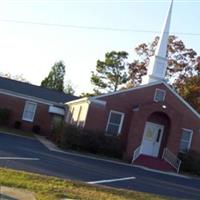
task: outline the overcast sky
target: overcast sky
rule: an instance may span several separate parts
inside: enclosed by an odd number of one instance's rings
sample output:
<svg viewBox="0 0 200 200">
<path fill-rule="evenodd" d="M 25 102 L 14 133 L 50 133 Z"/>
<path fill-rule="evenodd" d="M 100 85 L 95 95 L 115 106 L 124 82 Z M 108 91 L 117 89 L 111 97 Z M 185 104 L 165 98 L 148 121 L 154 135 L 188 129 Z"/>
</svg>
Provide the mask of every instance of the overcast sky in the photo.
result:
<svg viewBox="0 0 200 200">
<path fill-rule="evenodd" d="M 93 0 L 89 1 L 85 0 L 15 0 L 0 0 L 0 72 L 8 72 L 14 75 L 21 74 L 32 83 L 39 85 L 42 79 L 47 76 L 52 65 L 57 61 L 62 60 L 66 66 L 66 80 L 71 80 L 78 94 L 82 92 L 86 92 L 92 89 L 90 82 L 91 71 L 95 69 L 97 59 L 103 59 L 106 52 L 114 50 L 118 51 L 123 50 L 128 52 L 130 62 L 133 58 L 134 47 L 143 42 L 149 42 L 153 40 L 154 36 L 160 32 L 171 0 L 160 0 L 156 1 L 146 0 L 119 1 L 111 0 Z M 172 17 L 171 32 L 176 34 L 185 42 L 186 46 L 192 48 L 200 54 L 200 28 L 199 24 L 200 14 L 200 1 L 183 1 L 175 0 Z M 128 29 L 133 31 L 120 31 L 115 29 Z M 105 28 L 115 28 L 112 31 Z M 89 27 L 98 27 L 95 30 Z M 97 29 L 102 26 L 104 29 Z M 29 22 L 27 23 L 18 23 L 20 22 Z"/>
</svg>

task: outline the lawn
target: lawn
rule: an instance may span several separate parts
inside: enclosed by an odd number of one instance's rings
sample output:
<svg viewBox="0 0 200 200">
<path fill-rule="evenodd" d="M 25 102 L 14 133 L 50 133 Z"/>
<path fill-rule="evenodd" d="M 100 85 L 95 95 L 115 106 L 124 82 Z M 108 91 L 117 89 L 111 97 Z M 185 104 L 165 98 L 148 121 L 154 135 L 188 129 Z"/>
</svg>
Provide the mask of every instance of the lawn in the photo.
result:
<svg viewBox="0 0 200 200">
<path fill-rule="evenodd" d="M 25 189 L 34 193 L 37 199 L 38 200 L 59 200 L 65 198 L 70 198 L 78 200 L 165 200 L 170 198 L 158 196 L 146 193 L 124 190 L 115 189 L 107 187 L 103 187 L 76 182 L 68 180 L 64 180 L 56 178 L 41 175 L 30 173 L 12 170 L 10 169 L 0 168 L 0 184 L 4 186 L 13 187 L 18 188 Z"/>
</svg>

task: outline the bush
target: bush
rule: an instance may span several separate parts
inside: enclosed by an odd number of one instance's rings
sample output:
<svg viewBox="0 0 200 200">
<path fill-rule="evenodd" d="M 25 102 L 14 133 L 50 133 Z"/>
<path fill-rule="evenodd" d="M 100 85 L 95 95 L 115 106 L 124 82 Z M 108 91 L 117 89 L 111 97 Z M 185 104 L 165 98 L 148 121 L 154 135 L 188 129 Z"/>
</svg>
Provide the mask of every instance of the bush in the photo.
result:
<svg viewBox="0 0 200 200">
<path fill-rule="evenodd" d="M 52 127 L 51 131 L 52 135 L 51 133 L 51 139 L 58 144 L 60 143 L 60 139 L 62 132 L 64 128 L 64 122 L 62 118 L 54 118 L 52 123 Z"/>
<path fill-rule="evenodd" d="M 19 129 L 21 128 L 21 122 L 19 121 L 15 121 L 14 126 L 14 128 Z"/>
<path fill-rule="evenodd" d="M 62 132 L 64 125 L 63 121 L 55 121 L 54 123 L 53 121 L 52 129 L 52 133 L 56 135 L 58 135 Z"/>
<path fill-rule="evenodd" d="M 189 172 L 195 174 L 200 175 L 200 153 L 199 153 L 195 151 L 192 150 L 190 151 L 185 154 L 182 154 L 178 156 L 181 158 L 182 162 L 181 167 L 181 171 Z"/>
<path fill-rule="evenodd" d="M 4 108 L 0 108 L 0 125 L 7 125 L 9 121 L 11 113 L 12 112 L 8 109 Z"/>
<path fill-rule="evenodd" d="M 40 126 L 38 125 L 33 125 L 32 130 L 34 133 L 39 134 L 40 132 Z"/>
<path fill-rule="evenodd" d="M 80 145 L 79 143 L 80 139 L 79 130 L 74 126 L 66 126 L 64 129 L 64 130 L 61 137 L 60 146 L 64 148 L 78 150 Z"/>
<path fill-rule="evenodd" d="M 80 151 L 84 151 L 96 154 L 99 154 L 117 158 L 122 158 L 122 154 L 121 141 L 119 137 L 109 137 L 104 135 L 104 133 L 100 132 L 88 131 L 81 129 L 71 125 L 69 125 L 65 127 L 61 137 L 60 146 L 67 149 L 71 149 Z"/>
</svg>

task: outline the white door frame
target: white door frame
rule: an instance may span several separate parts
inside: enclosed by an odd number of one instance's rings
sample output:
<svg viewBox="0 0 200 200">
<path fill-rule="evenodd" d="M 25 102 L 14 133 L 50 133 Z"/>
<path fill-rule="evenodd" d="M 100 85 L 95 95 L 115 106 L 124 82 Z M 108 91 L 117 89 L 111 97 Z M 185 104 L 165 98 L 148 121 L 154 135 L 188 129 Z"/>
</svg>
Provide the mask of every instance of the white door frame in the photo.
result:
<svg viewBox="0 0 200 200">
<path fill-rule="evenodd" d="M 160 124 L 150 122 L 146 122 L 145 125 L 144 129 L 142 142 L 141 147 L 141 154 L 147 155 L 155 157 L 158 157 L 160 150 L 160 146 L 162 141 L 164 129 L 164 126 Z M 153 134 L 151 134 L 148 140 L 145 138 L 146 134 L 147 129 L 148 131 L 149 126 L 155 127 L 153 128 L 157 131 L 161 130 L 160 131 L 158 136 L 158 132 L 153 132 Z"/>
</svg>

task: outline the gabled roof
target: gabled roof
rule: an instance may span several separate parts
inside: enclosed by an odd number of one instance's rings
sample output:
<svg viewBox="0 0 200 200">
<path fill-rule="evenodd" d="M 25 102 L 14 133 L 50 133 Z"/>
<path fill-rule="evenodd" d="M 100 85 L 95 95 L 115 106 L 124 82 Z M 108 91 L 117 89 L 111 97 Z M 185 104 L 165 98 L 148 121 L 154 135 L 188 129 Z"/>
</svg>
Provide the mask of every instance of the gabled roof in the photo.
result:
<svg viewBox="0 0 200 200">
<path fill-rule="evenodd" d="M 90 98 L 93 99 L 98 99 L 103 97 L 115 95 L 117 94 L 129 92 L 137 90 L 148 87 L 155 85 L 163 84 L 178 98 L 189 110 L 193 112 L 194 115 L 200 119 L 200 114 L 188 103 L 173 89 L 166 83 L 162 81 L 154 81 L 156 82 L 147 83 L 149 84 L 142 85 L 132 88 L 119 91 L 114 92 L 101 95 L 93 97 Z"/>
<path fill-rule="evenodd" d="M 73 100 L 69 102 L 66 102 L 66 104 L 74 104 L 87 101 L 91 102 L 92 101 L 103 101 L 101 102 L 105 101 L 100 99 L 99 98 L 115 95 L 123 93 L 125 93 L 137 90 L 148 87 L 155 85 L 157 85 L 162 83 L 164 82 L 158 81 L 150 83 L 143 85 L 139 85 L 139 86 L 127 89 L 120 90 L 115 92 L 111 92 L 103 94 L 97 96 L 89 97 L 85 97 Z"/>
<path fill-rule="evenodd" d="M 174 90 L 167 84 L 165 82 L 164 84 L 177 98 L 188 108 L 200 119 L 200 114 L 187 102 Z"/>
<path fill-rule="evenodd" d="M 58 103 L 63 103 L 77 99 L 79 98 L 77 97 L 76 97 L 72 95 L 65 94 L 64 92 L 60 92 L 55 90 L 50 89 L 39 86 L 33 85 L 31 84 L 18 81 L 2 77 L 0 77 L 0 90 L 8 91 L 16 93 L 20 95 L 20 94 L 41 99 Z"/>
<path fill-rule="evenodd" d="M 90 102 L 98 100 L 98 101 L 102 101 L 103 104 L 105 101 L 100 99 L 103 97 L 105 97 L 119 94 L 131 92 L 137 90 L 138 90 L 149 87 L 156 85 L 162 84 L 166 86 L 179 100 L 181 102 L 197 117 L 200 119 L 200 114 L 188 103 L 173 89 L 166 83 L 161 81 L 156 81 L 147 84 L 138 86 L 133 88 L 126 89 L 114 92 L 112 92 L 105 94 L 100 95 L 92 97 L 86 97 L 75 100 L 74 101 L 66 102 L 66 104 L 70 104 L 77 103 L 85 101 L 90 101 Z"/>
</svg>

